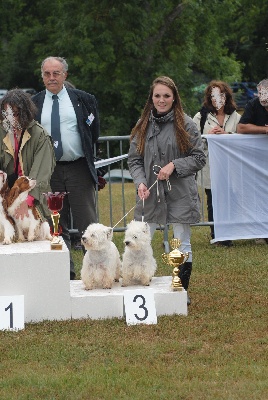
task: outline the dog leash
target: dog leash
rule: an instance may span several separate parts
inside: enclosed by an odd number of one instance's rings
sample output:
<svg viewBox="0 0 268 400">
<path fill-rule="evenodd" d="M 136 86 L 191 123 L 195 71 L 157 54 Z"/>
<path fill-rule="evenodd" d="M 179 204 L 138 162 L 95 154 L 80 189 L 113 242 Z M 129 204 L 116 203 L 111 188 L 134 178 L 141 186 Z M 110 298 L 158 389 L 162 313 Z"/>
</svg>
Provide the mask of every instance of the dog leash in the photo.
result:
<svg viewBox="0 0 268 400">
<path fill-rule="evenodd" d="M 135 206 L 130 209 L 113 227 L 113 229 L 137 206 L 140 202 L 141 201 L 143 201 L 142 214 L 142 222 L 144 222 L 144 197 L 143 199 L 139 199 L 138 203 L 137 201 L 135 205 Z M 158 202 L 160 202 L 159 189 L 159 183 L 157 178 L 156 180 L 151 186 L 148 190 L 150 190 L 156 183 L 157 187 L 157 194 Z M 153 171 L 155 175 L 158 175 L 159 171 L 160 171 L 161 167 L 157 165 L 154 165 L 153 167 Z M 171 189 L 171 185 L 169 181 L 169 179 L 167 179 L 167 187 L 169 192 Z M 156 168 L 158 168 L 158 171 L 156 171 Z"/>
<path fill-rule="evenodd" d="M 154 165 L 153 168 L 153 173 L 156 175 L 158 175 L 162 167 L 158 165 Z M 158 202 L 160 202 L 159 187 L 159 183 L 157 178 L 157 194 Z M 171 189 L 171 185 L 169 179 L 166 180 L 167 184 L 167 188 L 169 192 Z"/>
<path fill-rule="evenodd" d="M 113 229 L 135 208 L 140 202 L 141 201 L 143 201 L 142 219 L 143 222 L 144 218 L 144 199 L 139 199 L 138 202 L 136 202 L 135 206 L 130 209 L 117 223 L 113 226 Z M 149 190 L 156 184 L 157 184 L 158 179 L 157 181 L 157 178 L 156 180 L 151 186 L 148 190 Z"/>
</svg>

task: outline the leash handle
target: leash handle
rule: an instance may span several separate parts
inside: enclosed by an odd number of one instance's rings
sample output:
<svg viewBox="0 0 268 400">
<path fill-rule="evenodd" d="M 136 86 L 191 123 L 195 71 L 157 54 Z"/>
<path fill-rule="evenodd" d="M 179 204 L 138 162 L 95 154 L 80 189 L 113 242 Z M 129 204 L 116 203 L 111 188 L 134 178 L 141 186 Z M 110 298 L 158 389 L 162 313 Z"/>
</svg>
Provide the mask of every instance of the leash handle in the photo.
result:
<svg viewBox="0 0 268 400">
<path fill-rule="evenodd" d="M 142 214 L 142 222 L 144 222 L 144 197 L 143 199 L 139 199 L 138 203 L 137 201 L 135 205 L 135 206 L 130 209 L 113 227 L 113 229 L 138 205 L 141 200 L 143 201 Z M 151 186 L 148 190 L 152 190 L 151 189 L 156 183 L 157 187 L 157 194 L 158 202 L 160 202 L 159 189 L 159 181 L 157 178 L 156 180 Z M 159 172 L 162 167 L 157 165 L 154 165 L 153 168 L 153 173 L 157 176 Z M 171 189 L 171 185 L 169 179 L 165 182 L 167 182 L 167 187 L 169 192 Z"/>
<path fill-rule="evenodd" d="M 135 206 L 130 209 L 113 227 L 113 229 L 129 214 L 134 208 L 135 210 L 135 208 L 140 201 L 143 200 L 144 203 L 144 199 L 139 199 L 139 200 L 135 205 Z M 151 186 L 148 190 L 150 190 L 156 183 L 157 185 L 157 180 L 158 182 L 157 178 L 156 180 Z"/>
</svg>

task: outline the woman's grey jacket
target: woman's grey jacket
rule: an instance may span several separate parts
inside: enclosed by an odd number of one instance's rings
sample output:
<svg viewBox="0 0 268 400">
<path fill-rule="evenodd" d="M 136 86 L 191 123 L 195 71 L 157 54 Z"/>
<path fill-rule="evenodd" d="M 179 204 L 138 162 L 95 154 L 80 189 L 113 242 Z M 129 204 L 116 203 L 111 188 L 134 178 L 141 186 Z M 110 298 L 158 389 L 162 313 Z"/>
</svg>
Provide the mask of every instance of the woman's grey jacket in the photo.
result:
<svg viewBox="0 0 268 400">
<path fill-rule="evenodd" d="M 137 203 L 134 216 L 135 220 L 141 220 L 144 213 L 144 222 L 163 224 L 170 223 L 195 223 L 199 221 L 200 217 L 199 208 L 200 204 L 195 176 L 198 170 L 202 169 L 205 165 L 206 159 L 203 149 L 200 133 L 192 119 L 184 113 L 185 127 L 190 136 L 191 148 L 186 154 L 181 154 L 176 141 L 174 126 L 173 110 L 163 117 L 157 118 L 151 114 L 148 125 L 145 144 L 144 155 L 138 153 L 136 148 L 137 144 L 136 137 L 131 141 L 128 158 L 128 165 L 130 173 L 137 188 L 141 183 L 145 184 L 150 191 L 150 196 L 144 202 L 144 209 L 143 203 L 137 195 Z M 169 179 L 170 189 L 167 181 L 158 181 L 158 184 L 155 183 L 157 178 L 154 172 L 154 166 L 163 167 L 172 161 L 175 166 L 175 168 Z"/>
</svg>

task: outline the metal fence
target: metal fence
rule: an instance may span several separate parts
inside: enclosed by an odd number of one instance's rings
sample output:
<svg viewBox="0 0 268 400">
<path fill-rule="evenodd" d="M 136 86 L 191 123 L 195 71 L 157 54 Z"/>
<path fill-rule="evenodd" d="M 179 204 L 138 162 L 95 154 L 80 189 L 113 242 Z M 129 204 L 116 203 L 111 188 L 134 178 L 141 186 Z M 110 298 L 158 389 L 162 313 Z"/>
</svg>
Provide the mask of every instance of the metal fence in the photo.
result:
<svg viewBox="0 0 268 400">
<path fill-rule="evenodd" d="M 102 212 L 109 212 L 110 226 L 114 226 L 114 222 L 118 222 L 113 220 L 113 211 L 114 207 L 118 207 L 118 204 L 115 204 L 113 197 L 113 184 L 111 181 L 113 177 L 112 173 L 115 167 L 122 173 L 118 175 L 118 182 L 121 186 L 122 202 L 122 220 L 121 227 L 114 227 L 115 232 L 125 231 L 127 223 L 125 215 L 130 211 L 126 209 L 125 194 L 125 172 L 127 168 L 126 160 L 122 159 L 121 161 L 115 163 L 117 164 L 112 163 L 106 167 L 108 177 L 107 181 L 109 202 L 109 210 L 99 210 L 98 192 L 96 189 L 96 207 L 98 220 Z M 128 151 L 129 145 L 129 140 L 130 136 L 109 136 L 107 137 L 100 137 L 94 151 L 95 155 L 104 159 L 121 156 L 125 155 Z M 200 221 L 192 226 L 208 226 L 213 225 L 213 222 L 205 221 L 205 192 L 203 186 L 203 182 L 202 169 L 201 172 L 201 186 L 199 190 L 201 206 L 201 217 Z M 77 229 L 73 225 L 72 217 L 71 222 L 70 233 L 77 233 Z M 165 242 L 167 238 L 168 227 L 164 226 L 158 228 L 164 230 Z"/>
</svg>

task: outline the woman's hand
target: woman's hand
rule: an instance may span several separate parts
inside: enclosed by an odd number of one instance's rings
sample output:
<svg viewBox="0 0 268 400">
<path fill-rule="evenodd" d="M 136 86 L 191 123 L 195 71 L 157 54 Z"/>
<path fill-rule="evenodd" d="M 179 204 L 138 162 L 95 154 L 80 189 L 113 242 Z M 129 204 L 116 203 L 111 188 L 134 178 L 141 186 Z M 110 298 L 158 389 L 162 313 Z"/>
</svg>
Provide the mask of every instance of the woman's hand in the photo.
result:
<svg viewBox="0 0 268 400">
<path fill-rule="evenodd" d="M 21 219 L 22 221 L 24 217 L 29 217 L 28 210 L 28 206 L 27 201 L 24 201 L 19 207 L 18 206 L 16 210 L 15 211 L 15 218 L 17 219 Z"/>
<path fill-rule="evenodd" d="M 226 132 L 225 133 L 224 129 L 217 125 L 217 126 L 214 127 L 208 131 L 208 134 L 225 134 Z"/>
<path fill-rule="evenodd" d="M 150 193 L 150 192 L 147 188 L 143 183 L 141 183 L 138 188 L 138 195 L 141 200 L 143 199 L 145 200 L 149 197 Z"/>
<path fill-rule="evenodd" d="M 162 168 L 160 170 L 157 176 L 158 179 L 161 180 L 168 180 L 170 176 L 173 172 L 175 168 L 175 164 L 174 166 L 173 162 L 171 162 Z"/>
</svg>

